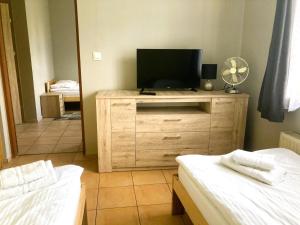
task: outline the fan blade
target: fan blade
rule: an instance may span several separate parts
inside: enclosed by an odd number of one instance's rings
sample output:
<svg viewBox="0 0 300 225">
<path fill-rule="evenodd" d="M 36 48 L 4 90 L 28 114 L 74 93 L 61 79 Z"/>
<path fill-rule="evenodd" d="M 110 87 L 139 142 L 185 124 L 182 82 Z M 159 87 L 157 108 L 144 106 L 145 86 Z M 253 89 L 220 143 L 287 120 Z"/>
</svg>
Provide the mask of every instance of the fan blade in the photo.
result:
<svg viewBox="0 0 300 225">
<path fill-rule="evenodd" d="M 223 71 L 223 75 L 226 76 L 231 74 L 231 71 L 228 69 Z"/>
<path fill-rule="evenodd" d="M 247 71 L 247 67 L 243 67 L 238 69 L 238 73 L 243 73 Z"/>
<path fill-rule="evenodd" d="M 235 60 L 233 59 L 231 59 L 231 63 L 232 67 L 236 68 L 237 66 L 237 64 Z"/>
<path fill-rule="evenodd" d="M 238 81 L 237 74 L 235 73 L 233 74 L 232 75 L 232 79 L 234 83 L 238 83 Z"/>
</svg>

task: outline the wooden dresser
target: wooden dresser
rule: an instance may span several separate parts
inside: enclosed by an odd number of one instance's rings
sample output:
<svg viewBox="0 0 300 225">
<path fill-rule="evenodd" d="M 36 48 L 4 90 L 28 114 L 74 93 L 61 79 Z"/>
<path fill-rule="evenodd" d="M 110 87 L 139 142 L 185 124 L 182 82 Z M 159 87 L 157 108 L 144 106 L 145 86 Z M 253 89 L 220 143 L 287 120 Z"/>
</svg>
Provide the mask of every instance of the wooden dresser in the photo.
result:
<svg viewBox="0 0 300 225">
<path fill-rule="evenodd" d="M 194 92 L 188 91 L 156 91 L 156 96 L 140 95 L 138 91 L 120 90 L 115 91 L 99 91 L 96 97 L 97 109 L 98 163 L 100 172 L 109 172 L 114 170 L 135 169 L 143 169 L 151 167 L 161 167 L 176 166 L 175 158 L 179 155 L 190 154 L 223 154 L 239 148 L 243 148 L 248 100 L 248 94 L 227 94 L 222 91 L 207 92 L 203 91 Z"/>
</svg>

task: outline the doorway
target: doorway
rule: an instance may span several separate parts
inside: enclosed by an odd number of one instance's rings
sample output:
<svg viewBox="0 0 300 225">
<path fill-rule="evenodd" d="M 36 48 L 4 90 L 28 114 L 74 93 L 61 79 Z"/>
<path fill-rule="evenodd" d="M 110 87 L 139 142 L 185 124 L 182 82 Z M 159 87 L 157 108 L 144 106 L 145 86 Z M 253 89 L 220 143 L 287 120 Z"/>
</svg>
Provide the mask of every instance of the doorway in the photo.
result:
<svg viewBox="0 0 300 225">
<path fill-rule="evenodd" d="M 61 153 L 78 152 L 84 152 L 83 112 L 82 103 L 80 64 L 76 1 L 72 0 L 17 0 L 5 1 L 1 0 L 0 11 L 2 38 L 1 42 L 4 52 L 5 59 L 1 64 L 7 72 L 1 75 L 9 82 L 3 82 L 4 89 L 9 90 L 4 94 L 7 101 L 7 116 L 11 118 L 9 122 L 10 136 L 13 156 L 20 155 Z"/>
</svg>

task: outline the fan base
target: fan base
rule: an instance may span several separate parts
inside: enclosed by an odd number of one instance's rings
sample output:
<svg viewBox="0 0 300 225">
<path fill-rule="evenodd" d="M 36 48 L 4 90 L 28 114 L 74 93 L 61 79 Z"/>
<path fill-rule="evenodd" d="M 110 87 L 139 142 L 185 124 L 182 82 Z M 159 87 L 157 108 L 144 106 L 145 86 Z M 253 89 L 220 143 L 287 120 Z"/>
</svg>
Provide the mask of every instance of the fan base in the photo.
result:
<svg viewBox="0 0 300 225">
<path fill-rule="evenodd" d="M 240 93 L 238 89 L 232 88 L 227 89 L 225 91 L 226 93 L 235 94 L 239 94 Z"/>
</svg>

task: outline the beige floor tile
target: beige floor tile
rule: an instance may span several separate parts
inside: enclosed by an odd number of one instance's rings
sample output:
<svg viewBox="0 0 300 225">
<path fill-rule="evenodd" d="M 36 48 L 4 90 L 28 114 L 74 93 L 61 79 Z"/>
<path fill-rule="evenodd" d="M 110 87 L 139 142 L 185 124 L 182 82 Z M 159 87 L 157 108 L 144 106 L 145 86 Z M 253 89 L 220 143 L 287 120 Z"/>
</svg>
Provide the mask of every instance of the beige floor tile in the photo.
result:
<svg viewBox="0 0 300 225">
<path fill-rule="evenodd" d="M 87 216 L 88 224 L 86 225 L 96 225 L 96 215 L 97 211 L 95 210 L 90 210 L 88 211 L 87 212 Z"/>
<path fill-rule="evenodd" d="M 82 138 L 80 137 L 61 137 L 61 138 L 58 143 L 59 144 L 78 144 L 82 143 Z"/>
<path fill-rule="evenodd" d="M 97 154 L 89 155 L 84 155 L 83 152 L 80 152 L 76 154 L 74 161 L 86 161 L 93 160 L 97 160 Z"/>
<path fill-rule="evenodd" d="M 80 161 L 74 161 L 73 164 L 83 167 L 85 170 L 94 172 L 98 172 L 98 161 L 96 158 L 96 160 Z M 75 152 L 74 154 L 76 154 Z"/>
<path fill-rule="evenodd" d="M 43 154 L 52 153 L 55 147 L 56 146 L 52 144 L 52 145 L 37 144 L 33 144 L 26 152 L 26 154 Z"/>
<path fill-rule="evenodd" d="M 77 124 L 73 125 L 70 124 L 67 128 L 67 130 L 81 131 L 82 129 L 82 128 L 81 124 Z"/>
<path fill-rule="evenodd" d="M 104 188 L 100 188 L 99 190 L 98 203 L 98 209 L 110 208 L 125 207 L 136 206 L 136 201 L 133 187 L 131 186 L 127 186 L 129 187 L 120 187 Z"/>
<path fill-rule="evenodd" d="M 57 130 L 49 131 L 48 128 L 41 134 L 41 137 L 58 137 L 62 136 L 62 135 L 64 131 L 62 130 Z"/>
<path fill-rule="evenodd" d="M 174 175 L 178 173 L 178 169 L 173 169 L 171 170 L 164 170 L 162 171 L 166 179 L 167 183 L 172 183 L 173 178 L 173 174 Z"/>
<path fill-rule="evenodd" d="M 100 187 L 113 187 L 128 186 L 132 186 L 133 184 L 131 172 L 113 172 L 111 173 L 101 173 L 100 176 Z"/>
<path fill-rule="evenodd" d="M 171 193 L 167 184 L 153 184 L 151 185 L 144 185 L 134 186 L 137 202 L 138 205 L 145 205 L 160 204 L 164 204 L 171 203 Z"/>
<path fill-rule="evenodd" d="M 81 120 L 70 120 L 70 125 L 81 125 Z"/>
<path fill-rule="evenodd" d="M 34 132 L 27 132 L 27 130 L 21 134 L 20 137 L 21 138 L 35 138 L 39 137 L 42 133 L 42 131 Z"/>
<path fill-rule="evenodd" d="M 164 205 L 159 205 L 139 206 L 138 208 L 141 224 L 142 225 L 184 225 L 183 221 L 181 217 L 182 216 L 172 216 L 171 211 L 171 204 L 162 204 Z"/>
<path fill-rule="evenodd" d="M 166 181 L 164 177 L 162 172 L 159 170 L 154 170 L 152 171 L 133 171 L 132 173 L 134 185 L 154 184 L 162 183 L 166 183 Z"/>
<path fill-rule="evenodd" d="M 31 146 L 32 145 L 18 145 L 18 154 L 21 155 L 25 154 L 29 149 Z"/>
<path fill-rule="evenodd" d="M 75 156 L 75 154 L 73 153 L 61 153 L 59 154 L 51 154 L 47 155 L 47 160 L 51 160 L 54 166 L 59 166 L 63 165 L 72 164 L 73 160 Z"/>
<path fill-rule="evenodd" d="M 16 162 L 19 166 L 20 165 L 31 163 L 35 161 L 41 160 L 45 160 L 47 156 L 46 154 L 41 154 L 39 155 L 26 155 L 17 157 L 16 161 L 17 160 L 18 161 Z"/>
<path fill-rule="evenodd" d="M 58 143 L 55 148 L 54 151 L 54 153 L 72 152 L 78 152 L 79 150 L 79 148 L 80 144 L 64 144 Z"/>
<path fill-rule="evenodd" d="M 57 144 L 57 143 L 60 138 L 59 136 L 57 137 L 39 137 L 35 142 L 35 144 Z"/>
<path fill-rule="evenodd" d="M 50 125 L 51 126 L 66 126 L 70 124 L 70 120 L 55 120 L 51 122 Z"/>
<path fill-rule="evenodd" d="M 81 177 L 81 181 L 86 184 L 87 189 L 94 188 L 98 188 L 99 184 L 99 173 L 95 172 L 87 171 L 85 170 L 82 175 Z"/>
<path fill-rule="evenodd" d="M 139 225 L 139 221 L 137 209 L 136 207 L 128 207 L 124 208 L 120 208 L 108 209 L 98 210 L 97 212 L 96 225 Z"/>
<path fill-rule="evenodd" d="M 88 189 L 86 192 L 86 198 L 87 210 L 95 210 L 97 208 L 98 194 L 98 188 L 94 188 L 96 189 Z"/>
<path fill-rule="evenodd" d="M 63 137 L 82 137 L 82 133 L 80 129 L 80 131 L 68 130 L 67 130 L 63 133 Z"/>
<path fill-rule="evenodd" d="M 24 145 L 32 145 L 37 139 L 37 137 L 33 137 L 29 138 L 17 138 L 17 143 L 19 146 Z"/>
<path fill-rule="evenodd" d="M 172 183 L 168 183 L 169 190 L 171 191 L 171 194 L 173 190 Z"/>
</svg>

